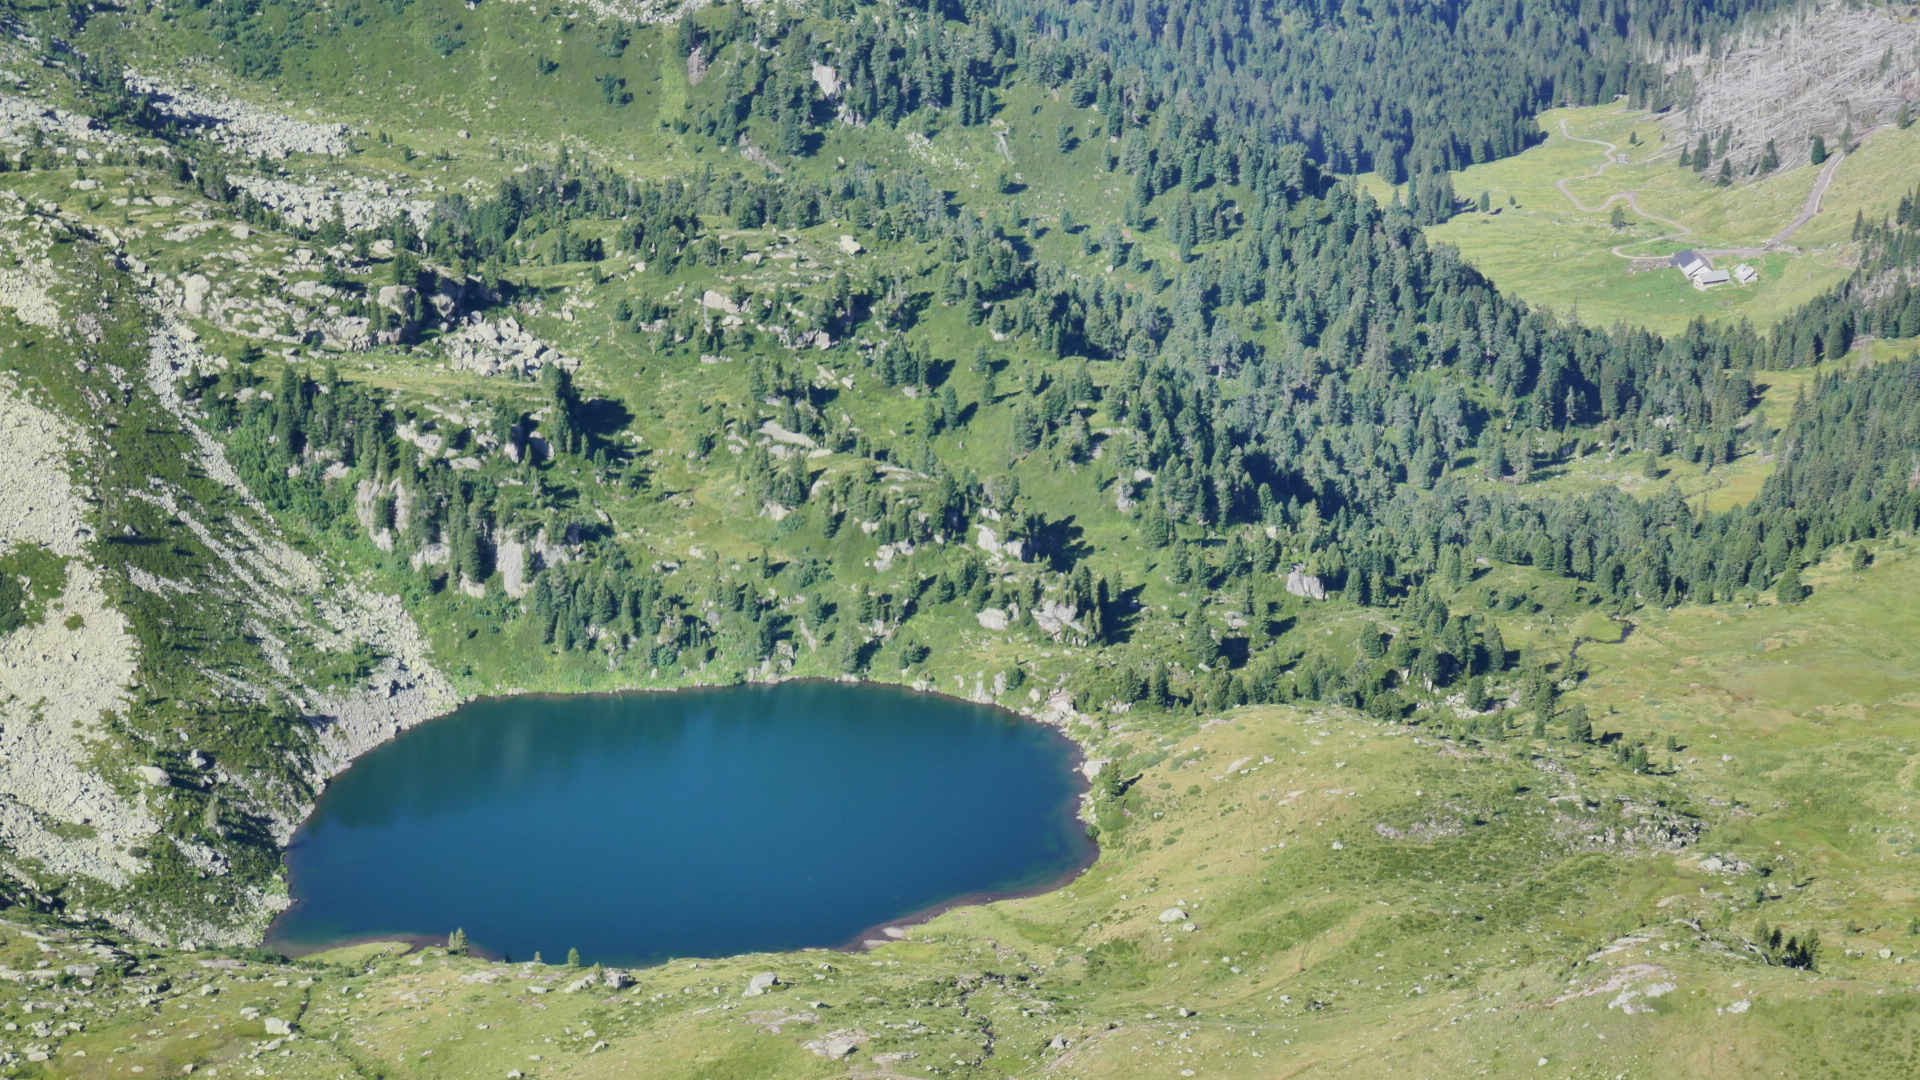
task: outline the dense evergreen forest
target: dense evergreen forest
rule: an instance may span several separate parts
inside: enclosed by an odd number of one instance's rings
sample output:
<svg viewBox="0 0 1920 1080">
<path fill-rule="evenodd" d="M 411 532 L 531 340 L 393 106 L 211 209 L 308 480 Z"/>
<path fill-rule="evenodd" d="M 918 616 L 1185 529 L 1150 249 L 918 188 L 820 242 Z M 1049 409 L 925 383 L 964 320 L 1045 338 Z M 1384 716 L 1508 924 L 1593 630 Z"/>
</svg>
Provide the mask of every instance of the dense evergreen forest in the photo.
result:
<svg viewBox="0 0 1920 1080">
<path fill-rule="evenodd" d="M 1731 0 L 1650 5 L 1556 2 L 1539 4 L 1470 0 L 1422 4 L 1320 3 L 1146 3 L 1075 4 L 1046 0 L 1016 0 L 998 10 L 1044 37 L 1089 46 L 1119 72 L 1123 102 L 1150 109 L 1156 96 L 1194 103 L 1272 138 L 1304 145 L 1313 157 L 1337 172 L 1377 170 L 1396 181 L 1514 154 L 1537 138 L 1533 114 L 1561 104 L 1602 102 L 1659 77 L 1636 66 L 1655 44 L 1699 48 L 1766 3 Z"/>
<path fill-rule="evenodd" d="M 1069 611 L 1067 638 L 1105 651 L 1075 677 L 1080 700 L 1207 708 L 1248 701 L 1339 700 L 1396 718 L 1463 691 L 1474 710 L 1508 693 L 1544 726 L 1568 661 L 1511 652 L 1469 605 L 1524 602 L 1473 591 L 1480 565 L 1525 565 L 1575 580 L 1609 610 L 1799 590 L 1796 570 L 1831 544 L 1916 527 L 1901 440 L 1911 430 L 1911 364 L 1822 380 L 1772 444 L 1742 448 L 1755 400 L 1752 373 L 1838 358 L 1861 336 L 1911 333 L 1920 298 L 1886 272 L 1908 261 L 1910 217 L 1858 229 L 1873 255 L 1857 280 L 1769 330 L 1699 323 L 1677 337 L 1582 325 L 1514 301 L 1420 229 L 1461 209 L 1438 171 L 1519 151 L 1532 139 L 1532 112 L 1563 100 L 1600 101 L 1626 89 L 1635 41 L 1707 41 L 1750 5 L 1690 3 L 1647 14 L 1622 5 L 1239 8 L 865 5 L 829 1 L 812 10 L 716 7 L 683 16 L 664 33 L 719 84 L 674 124 L 726 146 L 756 137 L 804 162 L 836 124 L 985 126 L 1023 86 L 1066 98 L 1126 195 L 1110 220 L 1040 222 L 1007 193 L 948 191 L 907 162 L 767 176 L 705 170 L 667 181 L 634 181 L 607 163 L 568 153 L 518 169 L 486 197 L 444 196 L 423 230 L 402 218 L 376 230 L 309 229 L 313 240 L 396 250 L 382 283 L 335 278 L 351 309 L 410 326 L 427 298 L 473 275 L 504 301 L 528 268 L 636 258 L 647 266 L 616 317 L 661 356 L 692 358 L 754 340 L 670 295 L 683 275 L 740 258 L 721 231 L 847 222 L 865 245 L 930 252 L 918 272 L 884 261 L 810 291 L 734 289 L 737 307 L 840 342 L 870 376 L 925 403 L 910 434 L 886 440 L 859 423 L 798 366 L 775 357 L 750 360 L 751 393 L 784 429 L 871 464 L 828 474 L 753 446 L 732 465 L 754 502 L 802 510 L 827 540 L 855 521 L 881 544 L 926 545 L 992 526 L 1034 563 L 1029 575 L 995 575 L 972 553 L 927 565 L 895 588 L 845 587 L 812 559 L 762 566 L 807 599 L 798 610 L 745 577 L 658 572 L 578 516 L 578 494 L 530 446 L 583 465 L 597 486 L 658 498 L 653 463 L 595 427 L 571 379 L 549 368 L 540 409 L 502 409 L 477 439 L 514 448 L 512 469 L 468 474 L 406 451 L 398 433 L 417 413 L 336 378 L 281 369 L 276 393 L 250 365 L 187 386 L 268 504 L 322 530 L 395 534 L 402 553 L 445 553 L 444 580 L 428 561 L 427 589 L 486 580 L 499 547 L 583 535 L 590 556 L 540 572 L 525 604 L 497 605 L 499 618 L 532 620 L 545 644 L 638 657 L 646 667 L 702 666 L 726 652 L 764 663 L 802 634 L 834 641 L 842 671 L 921 664 L 938 632 L 913 627 L 940 608 Z M 1526 484 L 1536 473 L 1595 455 L 1673 454 L 1718 467 L 1741 453 L 1776 453 L 1782 466 L 1749 506 L 1712 515 L 1671 496 L 1539 497 Z M 1344 602 L 1395 614 L 1400 629 L 1349 660 L 1295 640 L 1269 618 L 1296 568 Z M 1091 549 L 1020 487 L 1035 472 L 1075 475 L 1137 524 L 1137 547 Z M 1244 631 L 1209 626 L 1195 607 L 1152 629 L 1133 597 L 1148 574 L 1232 608 Z M 243 220 L 292 228 L 220 177 L 239 163 L 202 144 L 180 174 Z M 949 463 L 989 412 L 1006 420 L 1006 474 Z M 1090 276 L 1038 253 L 1037 239 L 1056 229 L 1123 272 Z M 1404 200 L 1382 206 L 1333 174 L 1365 167 L 1416 179 Z M 762 417 L 722 410 L 694 442 L 701 458 Z M 936 310 L 959 309 L 974 335 L 956 356 L 927 329 Z M 210 25 L 244 48 L 260 16 L 222 6 Z M 298 464 L 318 458 L 354 468 L 374 500 Z M 413 309 L 388 316 L 372 295 L 386 281 L 410 289 Z M 829 99 L 813 72 L 830 60 L 843 80 Z"/>
<path fill-rule="evenodd" d="M 538 407 L 498 405 L 459 440 L 508 459 L 471 471 L 407 449 L 419 409 L 326 370 L 243 362 L 183 384 L 266 504 L 319 532 L 411 556 L 415 598 L 488 580 L 504 547 L 584 546 L 535 574 L 525 602 L 487 601 L 494 617 L 532 623 L 542 644 L 630 659 L 652 670 L 760 663 L 825 639 L 844 673 L 923 665 L 952 613 L 1053 611 L 1051 634 L 1101 651 L 1073 677 L 1081 701 L 1209 708 L 1248 701 L 1339 700 L 1401 718 L 1463 691 L 1474 711 L 1507 694 L 1544 725 L 1571 659 L 1513 654 L 1472 607 L 1525 602 L 1474 588 L 1479 566 L 1520 564 L 1572 580 L 1606 609 L 1801 591 L 1796 571 L 1832 544 L 1920 525 L 1901 440 L 1911 429 L 1911 364 L 1818 381 L 1785 430 L 1753 444 L 1754 373 L 1839 358 L 1861 337 L 1912 334 L 1920 301 L 1903 274 L 1914 250 L 1912 212 L 1855 228 L 1868 255 L 1853 281 L 1768 330 L 1700 323 L 1671 338 L 1529 310 L 1420 230 L 1462 209 L 1441 172 L 1524 148 L 1538 108 L 1625 92 L 1635 43 L 1709 41 L 1752 5 L 1691 3 L 1649 13 L 1618 5 L 1237 8 L 823 3 L 810 8 L 710 6 L 658 29 L 612 23 L 597 30 L 609 58 L 646 33 L 712 82 L 668 123 L 682 136 L 733 147 L 759 140 L 798 166 L 839 126 L 986 128 L 1011 94 L 1056 95 L 1087 119 L 1058 133 L 1060 153 L 1092 140 L 1124 198 L 1100 221 L 1030 216 L 1013 190 L 952 191 L 910 161 L 640 180 L 582 153 L 523 163 L 484 195 L 444 194 L 421 229 L 404 215 L 374 229 L 297 228 L 231 181 L 253 164 L 183 131 L 90 62 L 76 80 L 109 122 L 179 142 L 182 154 L 153 164 L 246 223 L 392 256 L 369 281 L 329 268 L 323 281 L 380 333 L 417 339 L 431 298 L 469 289 L 502 305 L 534 292 L 526 272 L 630 258 L 646 268 L 614 308 L 618 325 L 664 359 L 746 349 L 751 408 L 710 414 L 690 454 L 828 542 L 854 522 L 879 545 L 932 549 L 989 525 L 1032 569 L 997 574 L 974 552 L 920 557 L 902 581 L 844 583 L 829 562 L 763 557 L 760 583 L 726 571 L 668 571 L 585 517 L 587 490 L 661 500 L 660 458 L 636 451 L 562 369 L 545 369 Z M 875 251 L 924 251 L 927 260 L 878 259 L 812 289 L 732 287 L 729 309 L 826 342 L 881 384 L 922 403 L 904 435 L 880 436 L 795 363 L 683 299 L 684 280 L 742 257 L 728 230 L 803 229 L 840 221 Z M 1714 468 L 1742 454 L 1773 453 L 1781 465 L 1746 507 L 1710 514 L 1669 496 L 1535 495 L 1533 476 L 1593 456 L 1676 454 Z M 358 24 L 323 24 L 296 6 L 214 4 L 191 12 L 251 76 Z M 1341 602 L 1393 614 L 1398 628 L 1351 659 L 1290 637 L 1278 616 L 1288 575 L 1304 575 Z M 1077 484 L 1135 526 L 1127 546 L 1088 546 L 1071 520 L 1022 490 L 1022 477 Z M 720 448 L 766 422 L 862 466 L 819 470 L 803 455 Z M 1363 167 L 1415 180 L 1386 206 L 1335 174 Z M 1208 599 L 1158 618 L 1138 598 L 1149 578 Z M 954 453 L 968 439 L 1001 438 L 1006 471 L 982 471 Z M 1052 233 L 1113 268 L 1090 276 L 1040 243 Z M 968 336 L 958 347 L 933 326 L 937 311 L 961 312 Z M 619 111 L 633 96 L 608 74 L 606 107 Z"/>
</svg>

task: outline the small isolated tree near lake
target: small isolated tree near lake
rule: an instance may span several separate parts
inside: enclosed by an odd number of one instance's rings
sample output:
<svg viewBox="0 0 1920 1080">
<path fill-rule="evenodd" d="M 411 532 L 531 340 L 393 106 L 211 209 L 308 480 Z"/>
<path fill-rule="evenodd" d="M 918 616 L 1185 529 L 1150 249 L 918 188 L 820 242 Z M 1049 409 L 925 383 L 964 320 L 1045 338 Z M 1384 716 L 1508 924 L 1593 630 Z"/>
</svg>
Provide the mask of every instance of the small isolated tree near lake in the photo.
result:
<svg viewBox="0 0 1920 1080">
<path fill-rule="evenodd" d="M 582 963 L 582 958 L 577 948 L 570 948 L 568 954 L 567 961 L 568 967 L 580 967 Z"/>
<path fill-rule="evenodd" d="M 447 949 L 450 954 L 459 955 L 466 955 L 470 952 L 469 940 L 463 928 L 457 928 L 448 936 Z"/>
<path fill-rule="evenodd" d="M 1783 603 L 1796 603 L 1805 599 L 1810 593 L 1810 588 L 1802 581 L 1798 567 L 1789 565 L 1782 573 L 1775 587 L 1776 598 Z"/>
</svg>

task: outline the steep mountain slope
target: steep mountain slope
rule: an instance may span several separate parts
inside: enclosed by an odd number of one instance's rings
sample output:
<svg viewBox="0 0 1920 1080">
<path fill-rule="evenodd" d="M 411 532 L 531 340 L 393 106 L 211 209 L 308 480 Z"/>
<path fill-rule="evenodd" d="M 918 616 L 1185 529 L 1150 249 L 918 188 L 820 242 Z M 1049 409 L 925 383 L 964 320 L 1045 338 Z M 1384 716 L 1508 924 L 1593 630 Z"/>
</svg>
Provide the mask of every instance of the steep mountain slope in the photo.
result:
<svg viewBox="0 0 1920 1080">
<path fill-rule="evenodd" d="M 205 355 L 168 316 L 155 316 L 117 253 L 76 216 L 14 199 L 9 226 L 19 264 L 9 299 L 17 318 L 7 344 L 11 367 L 5 388 L 9 506 L 4 559 L 21 585 L 6 648 L 6 871 L 21 894 L 75 917 L 102 917 L 150 939 L 238 941 L 256 937 L 284 899 L 273 877 L 273 850 L 303 815 L 314 786 L 400 726 L 443 711 L 456 700 L 409 618 L 392 599 L 344 581 L 281 539 L 278 528 L 240 483 L 220 446 L 182 417 L 171 380 Z"/>
</svg>

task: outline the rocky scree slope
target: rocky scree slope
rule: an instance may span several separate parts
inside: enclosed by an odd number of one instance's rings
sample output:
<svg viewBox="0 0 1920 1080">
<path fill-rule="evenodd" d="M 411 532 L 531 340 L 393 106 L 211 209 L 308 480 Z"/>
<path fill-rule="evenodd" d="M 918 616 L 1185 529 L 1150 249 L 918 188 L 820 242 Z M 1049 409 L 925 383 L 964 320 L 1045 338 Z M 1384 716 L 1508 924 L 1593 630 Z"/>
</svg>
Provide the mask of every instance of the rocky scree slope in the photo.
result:
<svg viewBox="0 0 1920 1080">
<path fill-rule="evenodd" d="M 0 638 L 0 870 L 13 898 L 109 921 L 148 940 L 252 941 L 285 901 L 276 852 L 308 809 L 315 792 L 353 757 L 407 726 L 450 709 L 459 699 L 398 600 L 345 579 L 287 543 L 214 442 L 183 413 L 172 380 L 210 359 L 111 240 L 65 211 L 0 197 L 0 236 L 21 265 L 0 280 L 0 346 L 9 358 L 0 384 L 0 566 L 35 568 L 20 578 L 27 594 L 51 580 L 59 587 Z"/>
</svg>

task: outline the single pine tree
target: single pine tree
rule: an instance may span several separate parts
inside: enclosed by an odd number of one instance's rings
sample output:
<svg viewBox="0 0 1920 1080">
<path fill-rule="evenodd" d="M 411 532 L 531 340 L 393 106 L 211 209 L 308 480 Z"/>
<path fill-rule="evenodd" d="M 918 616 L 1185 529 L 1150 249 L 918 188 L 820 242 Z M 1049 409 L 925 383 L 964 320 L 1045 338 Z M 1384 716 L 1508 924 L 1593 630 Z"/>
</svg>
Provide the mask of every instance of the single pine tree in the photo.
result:
<svg viewBox="0 0 1920 1080">
<path fill-rule="evenodd" d="M 1797 603 L 1806 598 L 1811 590 L 1801 579 L 1798 567 L 1789 565 L 1779 578 L 1775 590 L 1777 599 L 1783 603 Z"/>
</svg>

